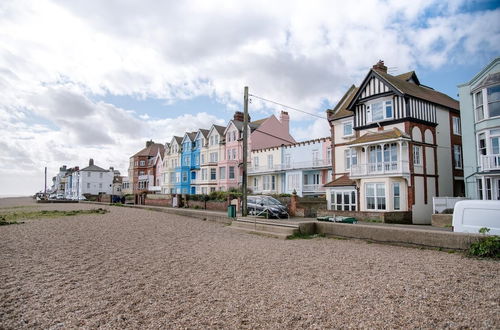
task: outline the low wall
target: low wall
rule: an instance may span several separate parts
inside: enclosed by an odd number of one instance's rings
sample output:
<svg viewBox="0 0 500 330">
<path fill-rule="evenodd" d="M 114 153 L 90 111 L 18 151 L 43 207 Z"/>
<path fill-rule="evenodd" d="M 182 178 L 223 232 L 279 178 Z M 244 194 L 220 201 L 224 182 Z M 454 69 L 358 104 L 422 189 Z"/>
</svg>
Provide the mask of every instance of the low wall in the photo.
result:
<svg viewBox="0 0 500 330">
<path fill-rule="evenodd" d="M 452 227 L 453 214 L 432 214 L 431 218 L 431 222 L 432 226 L 441 227 Z"/>
<path fill-rule="evenodd" d="M 226 211 L 229 204 L 227 201 L 216 201 L 212 200 L 206 201 L 197 201 L 189 200 L 188 199 L 187 204 L 189 208 L 202 209 L 217 211 Z"/>
<path fill-rule="evenodd" d="M 318 222 L 315 225 L 316 233 L 328 236 L 346 237 L 350 238 L 363 239 L 379 242 L 396 244 L 420 246 L 460 250 L 467 250 L 471 244 L 484 238 L 484 236 L 476 234 L 457 233 L 438 230 L 412 229 L 383 226 L 355 224 L 355 225 L 350 224 Z"/>
<path fill-rule="evenodd" d="M 157 194 L 147 194 L 145 200 L 145 205 L 158 206 L 172 207 L 172 199 L 171 195 Z"/>
<path fill-rule="evenodd" d="M 377 212 L 355 211 L 344 211 L 322 210 L 318 210 L 317 216 L 331 216 L 335 215 L 338 216 L 353 217 L 360 221 L 364 221 L 375 220 L 386 223 L 401 224 L 412 224 L 412 212 Z"/>
</svg>

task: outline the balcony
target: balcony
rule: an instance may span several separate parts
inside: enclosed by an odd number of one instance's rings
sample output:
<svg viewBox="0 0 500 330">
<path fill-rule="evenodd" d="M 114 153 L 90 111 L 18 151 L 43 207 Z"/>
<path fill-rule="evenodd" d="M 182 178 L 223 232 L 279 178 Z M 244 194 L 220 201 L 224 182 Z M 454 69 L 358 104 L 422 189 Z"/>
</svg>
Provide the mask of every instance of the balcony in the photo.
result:
<svg viewBox="0 0 500 330">
<path fill-rule="evenodd" d="M 485 171 L 500 170 L 500 154 L 495 154 L 497 155 L 481 155 L 480 163 L 481 167 L 481 171 Z"/>
<path fill-rule="evenodd" d="M 311 193 L 320 192 L 324 192 L 325 190 L 325 186 L 324 188 L 322 184 L 304 184 L 303 187 L 302 191 L 305 193 Z"/>
<path fill-rule="evenodd" d="M 148 189 L 149 191 L 160 192 L 161 190 L 161 186 L 149 186 Z"/>
<path fill-rule="evenodd" d="M 248 169 L 248 174 L 264 173 L 269 172 L 276 172 L 281 171 L 283 170 L 283 166 L 280 164 L 281 165 L 263 166 L 250 166 Z"/>
<path fill-rule="evenodd" d="M 383 162 L 352 165 L 350 171 L 350 177 L 352 178 L 368 176 L 379 175 L 396 176 L 409 175 L 409 165 L 407 161 L 397 161 L 393 162 Z"/>
<path fill-rule="evenodd" d="M 318 168 L 322 168 L 331 167 L 331 160 L 329 159 L 313 159 L 313 160 L 297 162 L 286 163 L 283 165 L 283 169 L 299 169 Z"/>
</svg>

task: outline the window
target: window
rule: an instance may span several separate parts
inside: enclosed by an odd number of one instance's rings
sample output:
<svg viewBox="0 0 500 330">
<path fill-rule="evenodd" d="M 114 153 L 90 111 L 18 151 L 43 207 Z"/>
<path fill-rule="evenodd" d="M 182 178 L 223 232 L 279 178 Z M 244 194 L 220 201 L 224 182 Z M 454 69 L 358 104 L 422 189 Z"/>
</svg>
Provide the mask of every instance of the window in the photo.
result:
<svg viewBox="0 0 500 330">
<path fill-rule="evenodd" d="M 210 153 L 210 162 L 212 163 L 216 163 L 218 160 L 218 154 L 217 152 L 214 152 Z"/>
<path fill-rule="evenodd" d="M 201 154 L 201 164 L 205 164 L 205 154 Z"/>
<path fill-rule="evenodd" d="M 453 145 L 454 157 L 454 162 L 455 168 L 460 169 L 462 168 L 463 164 L 462 153 L 461 146 L 459 145 Z"/>
<path fill-rule="evenodd" d="M 235 170 L 234 166 L 229 166 L 229 179 L 234 179 L 235 177 Z"/>
<path fill-rule="evenodd" d="M 346 149 L 345 152 L 345 168 L 346 170 L 351 168 L 352 165 L 357 165 L 357 152 L 353 149 Z"/>
<path fill-rule="evenodd" d="M 188 177 L 187 172 L 182 172 L 182 182 L 186 182 L 188 181 Z"/>
<path fill-rule="evenodd" d="M 453 134 L 457 135 L 461 135 L 461 126 L 460 119 L 461 118 L 453 116 L 455 117 L 452 117 L 453 123 Z"/>
<path fill-rule="evenodd" d="M 343 136 L 352 136 L 353 134 L 353 123 L 354 122 L 351 121 L 343 123 Z"/>
<path fill-rule="evenodd" d="M 382 183 L 366 183 L 366 204 L 367 209 L 372 210 L 385 210 L 386 208 L 385 189 L 385 185 Z"/>
<path fill-rule="evenodd" d="M 478 179 L 477 180 L 478 196 L 479 200 L 482 200 L 483 198 L 483 194 L 482 179 L 480 178 Z"/>
<path fill-rule="evenodd" d="M 203 168 L 205 169 L 202 169 L 201 174 L 201 179 L 205 181 L 207 180 L 207 169 Z"/>
<path fill-rule="evenodd" d="M 142 160 L 138 163 L 140 163 L 140 166 L 145 166 L 145 162 L 146 161 Z"/>
<path fill-rule="evenodd" d="M 219 170 L 220 173 L 219 178 L 222 180 L 226 178 L 226 167 L 220 167 Z"/>
<path fill-rule="evenodd" d="M 482 92 L 481 90 L 474 95 L 475 107 L 476 121 L 479 121 L 484 119 L 483 99 Z"/>
<path fill-rule="evenodd" d="M 232 140 L 235 141 L 237 140 L 236 133 L 236 131 L 233 131 L 232 134 Z"/>
<path fill-rule="evenodd" d="M 254 190 L 258 190 L 259 185 L 259 181 L 257 177 L 254 177 L 253 182 L 253 184 Z"/>
<path fill-rule="evenodd" d="M 87 183 L 87 189 L 90 189 L 90 183 Z"/>
<path fill-rule="evenodd" d="M 174 182 L 179 183 L 180 183 L 180 173 L 176 173 L 176 181 Z"/>
<path fill-rule="evenodd" d="M 197 172 L 193 171 L 191 173 L 191 180 L 196 180 L 196 173 Z"/>
<path fill-rule="evenodd" d="M 275 190 L 276 188 L 276 177 L 273 175 L 268 175 L 263 177 L 263 190 Z"/>
<path fill-rule="evenodd" d="M 233 160 L 237 159 L 236 154 L 236 149 L 232 149 L 232 156 L 233 158 L 231 159 L 235 159 Z"/>
<path fill-rule="evenodd" d="M 216 180 L 216 168 L 211 168 L 210 171 L 210 180 Z"/>
<path fill-rule="evenodd" d="M 284 159 L 284 163 L 286 168 L 290 168 L 291 166 L 291 155 L 289 154 L 285 154 Z"/>
<path fill-rule="evenodd" d="M 195 165 L 199 165 L 199 155 L 195 155 Z"/>
<path fill-rule="evenodd" d="M 268 169 L 272 169 L 273 167 L 273 155 L 268 155 L 267 157 L 267 161 Z"/>
<path fill-rule="evenodd" d="M 485 178 L 486 186 L 486 200 L 492 200 L 492 185 L 491 178 Z"/>
<path fill-rule="evenodd" d="M 258 169 L 259 167 L 259 157 L 254 157 L 254 163 L 253 165 L 254 169 Z"/>
<path fill-rule="evenodd" d="M 313 150 L 312 152 L 313 166 L 318 166 L 320 165 L 319 152 L 318 150 Z"/>
<path fill-rule="evenodd" d="M 413 146 L 413 161 L 414 165 L 421 165 L 421 146 Z"/>
<path fill-rule="evenodd" d="M 373 103 L 367 106 L 367 122 L 374 122 L 383 120 L 388 119 L 392 119 L 393 115 L 392 100 L 386 100 L 388 101 L 384 101 Z"/>
<path fill-rule="evenodd" d="M 495 155 L 496 155 L 500 154 L 500 129 L 493 129 L 495 130 L 490 130 L 490 135 L 491 149 L 491 153 Z"/>
<path fill-rule="evenodd" d="M 400 183 L 393 183 L 393 209 L 396 210 L 400 210 Z"/>
<path fill-rule="evenodd" d="M 103 176 L 103 173 L 101 173 L 103 172 L 99 173 L 99 178 L 101 178 L 102 180 Z"/>
<path fill-rule="evenodd" d="M 339 190 L 341 191 L 332 191 L 331 196 L 331 210 L 335 210 L 342 211 L 340 210 L 349 211 L 356 211 L 356 192 L 352 190 L 346 191 Z"/>
<path fill-rule="evenodd" d="M 227 151 L 227 159 L 230 160 L 231 158 L 231 151 L 229 148 Z"/>
<path fill-rule="evenodd" d="M 327 164 L 330 165 L 331 165 L 332 157 L 332 151 L 331 147 L 328 147 L 327 150 Z"/>
<path fill-rule="evenodd" d="M 483 156 L 487 154 L 486 142 L 486 138 L 484 133 L 482 133 L 478 135 L 478 148 L 479 156 L 480 160 L 482 155 Z"/>
<path fill-rule="evenodd" d="M 99 189 L 102 189 L 102 183 L 99 183 Z"/>
<path fill-rule="evenodd" d="M 489 117 L 493 117 L 500 116 L 500 85 L 496 85 L 498 86 L 494 86 L 487 88 L 487 93 L 488 111 L 488 115 Z"/>
</svg>

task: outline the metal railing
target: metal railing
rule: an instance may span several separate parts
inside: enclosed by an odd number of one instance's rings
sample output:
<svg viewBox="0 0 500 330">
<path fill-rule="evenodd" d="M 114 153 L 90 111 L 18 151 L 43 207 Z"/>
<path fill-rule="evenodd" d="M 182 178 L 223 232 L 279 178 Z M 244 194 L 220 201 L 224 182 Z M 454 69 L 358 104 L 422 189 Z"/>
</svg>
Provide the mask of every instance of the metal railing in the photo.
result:
<svg viewBox="0 0 500 330">
<path fill-rule="evenodd" d="M 331 161 L 328 159 L 316 159 L 314 160 L 297 162 L 293 162 L 281 164 L 271 165 L 273 166 L 263 165 L 253 165 L 248 167 L 248 173 L 250 174 L 266 172 L 279 171 L 295 169 L 320 168 L 327 167 L 331 167 Z"/>
<path fill-rule="evenodd" d="M 498 170 L 500 169 L 500 154 L 498 155 L 481 155 L 481 170 L 483 171 Z"/>
<path fill-rule="evenodd" d="M 352 165 L 350 171 L 350 176 L 361 176 L 377 174 L 398 174 L 409 173 L 409 167 L 407 161 L 397 161 L 393 162 L 385 162 L 369 163 Z"/>
<path fill-rule="evenodd" d="M 325 191 L 325 187 L 323 185 L 319 184 L 304 184 L 303 187 L 303 192 L 321 192 Z"/>
</svg>

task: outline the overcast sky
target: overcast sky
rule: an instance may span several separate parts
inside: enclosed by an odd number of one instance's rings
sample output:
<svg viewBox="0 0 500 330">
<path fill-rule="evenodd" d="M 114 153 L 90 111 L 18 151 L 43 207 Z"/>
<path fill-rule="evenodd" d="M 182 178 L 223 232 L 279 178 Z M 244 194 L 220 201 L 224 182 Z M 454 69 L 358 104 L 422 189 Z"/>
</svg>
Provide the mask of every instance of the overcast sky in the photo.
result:
<svg viewBox="0 0 500 330">
<path fill-rule="evenodd" d="M 100 167 L 113 166 L 126 174 L 129 156 L 142 148 L 148 138 L 163 143 L 188 130 L 207 128 L 213 123 L 224 124 L 242 104 L 244 86 L 249 86 L 251 93 L 323 116 L 325 109 L 333 107 L 351 84 L 358 85 L 374 63 L 382 58 L 393 74 L 416 70 L 421 82 L 457 98 L 457 84 L 466 82 L 500 53 L 500 10 L 496 1 L 391 0 L 377 1 L 130 1 L 67 1 L 4 1 L 0 6 L 0 195 L 32 194 L 43 188 L 43 168 L 48 165 L 50 178 L 62 164 L 85 166 L 91 156 Z M 327 121 L 290 110 L 292 133 L 297 140 L 329 135 Z M 256 119 L 279 112 L 280 108 L 254 100 L 250 106 L 251 117 Z"/>
</svg>

